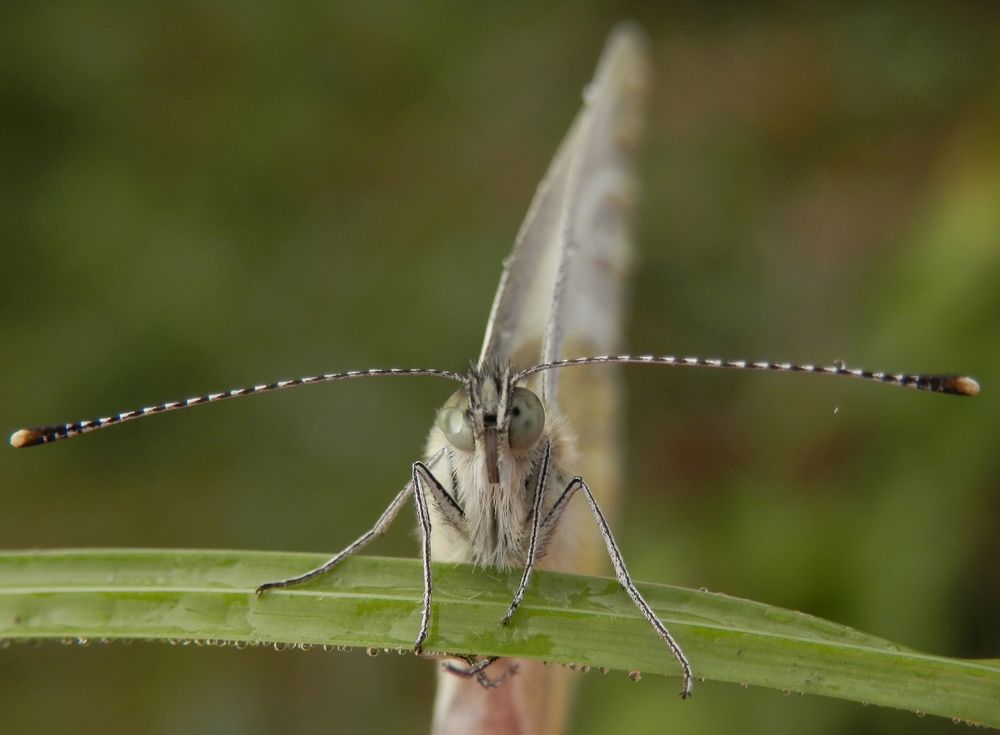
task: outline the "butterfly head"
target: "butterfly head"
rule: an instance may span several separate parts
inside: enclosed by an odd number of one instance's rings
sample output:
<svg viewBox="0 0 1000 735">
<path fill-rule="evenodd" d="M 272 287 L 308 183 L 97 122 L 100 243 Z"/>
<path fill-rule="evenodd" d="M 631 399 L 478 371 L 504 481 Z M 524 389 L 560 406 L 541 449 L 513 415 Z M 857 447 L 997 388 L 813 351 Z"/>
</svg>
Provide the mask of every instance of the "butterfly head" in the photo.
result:
<svg viewBox="0 0 1000 735">
<path fill-rule="evenodd" d="M 459 451 L 469 452 L 482 451 L 488 480 L 492 485 L 500 482 L 499 464 L 502 457 L 509 456 L 509 450 L 523 450 L 532 447 L 541 437 L 545 422 L 545 413 L 541 401 L 530 389 L 514 384 L 514 371 L 509 363 L 495 365 L 475 366 L 471 369 L 465 386 L 451 396 L 438 412 L 436 423 L 449 443 Z"/>
</svg>

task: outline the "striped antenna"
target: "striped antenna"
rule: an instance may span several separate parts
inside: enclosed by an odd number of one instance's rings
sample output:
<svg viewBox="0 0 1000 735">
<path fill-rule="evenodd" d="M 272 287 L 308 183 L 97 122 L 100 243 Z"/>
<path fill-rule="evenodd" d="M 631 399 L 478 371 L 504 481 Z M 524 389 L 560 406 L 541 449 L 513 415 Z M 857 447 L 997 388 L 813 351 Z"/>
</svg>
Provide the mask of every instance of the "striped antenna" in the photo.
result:
<svg viewBox="0 0 1000 735">
<path fill-rule="evenodd" d="M 980 389 L 978 382 L 971 377 L 951 375 L 924 375 L 892 374 L 847 368 L 841 361 L 829 367 L 809 364 L 779 363 L 763 361 L 726 360 L 695 357 L 615 355 L 606 355 L 559 360 L 540 364 L 527 368 L 515 375 L 514 382 L 518 382 L 533 374 L 548 370 L 580 365 L 605 364 L 650 364 L 683 367 L 700 367 L 724 369 L 778 372 L 799 372 L 842 376 L 919 390 L 955 395 L 972 396 L 977 395 Z"/>
<path fill-rule="evenodd" d="M 10 444 L 16 448 L 46 444 L 148 416 L 244 396 L 271 392 L 305 385 L 326 383 L 359 378 L 386 376 L 427 376 L 444 378 L 459 382 L 465 382 L 465 376 L 451 371 L 428 368 L 386 368 L 342 372 L 274 382 L 193 397 L 179 401 L 172 401 L 135 410 L 126 411 L 110 416 L 71 423 L 21 429 L 11 435 Z"/>
<path fill-rule="evenodd" d="M 739 360 L 726 360 L 696 357 L 616 355 L 606 355 L 567 359 L 538 364 L 521 371 L 513 377 L 516 384 L 531 375 L 548 370 L 581 365 L 608 364 L 643 364 L 779 372 L 799 372 L 842 376 L 914 389 L 954 395 L 975 396 L 981 388 L 976 380 L 968 376 L 890 374 L 850 368 L 839 362 L 831 366 Z M 425 376 L 445 378 L 460 383 L 466 382 L 466 377 L 452 371 L 429 368 L 384 368 L 341 372 L 274 382 L 203 395 L 123 412 L 110 416 L 70 423 L 20 429 L 11 435 L 10 444 L 16 448 L 46 444 L 148 416 L 243 396 L 271 392 L 300 386 L 360 378 L 387 376 Z"/>
</svg>

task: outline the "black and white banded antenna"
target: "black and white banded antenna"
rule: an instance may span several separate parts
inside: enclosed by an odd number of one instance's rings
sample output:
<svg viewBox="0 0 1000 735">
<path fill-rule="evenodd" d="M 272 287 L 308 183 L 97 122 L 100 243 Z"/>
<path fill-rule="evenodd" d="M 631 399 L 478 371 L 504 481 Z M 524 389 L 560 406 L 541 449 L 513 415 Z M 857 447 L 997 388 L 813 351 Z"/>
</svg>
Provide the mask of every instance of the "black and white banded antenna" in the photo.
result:
<svg viewBox="0 0 1000 735">
<path fill-rule="evenodd" d="M 549 370 L 577 366 L 601 364 L 637 364 L 792 373 L 808 373 L 846 377 L 924 391 L 963 396 L 977 396 L 981 387 L 972 377 L 953 375 L 896 374 L 848 368 L 841 362 L 828 366 L 782 362 L 731 360 L 709 358 L 645 355 L 604 355 L 566 359 L 537 364 L 515 374 L 514 383 L 522 382 L 531 375 Z M 11 434 L 10 443 L 15 449 L 46 444 L 149 416 L 239 397 L 277 391 L 300 386 L 371 377 L 425 376 L 443 378 L 462 383 L 469 382 L 466 375 L 447 370 L 428 368 L 377 368 L 325 374 L 239 388 L 159 404 L 90 420 L 20 429 Z"/>
<path fill-rule="evenodd" d="M 970 396 L 977 395 L 980 389 L 978 382 L 970 377 L 951 374 L 897 374 L 849 368 L 841 360 L 829 366 L 783 362 L 736 360 L 729 360 L 691 356 L 621 355 L 606 355 L 564 359 L 535 365 L 516 373 L 514 380 L 518 382 L 533 374 L 549 370 L 582 365 L 605 364 L 642 364 L 739 370 L 792 373 L 806 373 L 841 376 L 918 390 L 955 395 Z"/>
<path fill-rule="evenodd" d="M 89 420 L 21 429 L 11 434 L 10 443 L 15 448 L 27 447 L 50 443 L 145 417 L 244 396 L 273 392 L 294 387 L 370 377 L 428 376 L 444 378 L 462 383 L 466 382 L 466 376 L 451 371 L 429 368 L 377 368 L 325 374 L 232 389 L 223 392 L 209 393 L 177 401 L 172 401 Z"/>
</svg>

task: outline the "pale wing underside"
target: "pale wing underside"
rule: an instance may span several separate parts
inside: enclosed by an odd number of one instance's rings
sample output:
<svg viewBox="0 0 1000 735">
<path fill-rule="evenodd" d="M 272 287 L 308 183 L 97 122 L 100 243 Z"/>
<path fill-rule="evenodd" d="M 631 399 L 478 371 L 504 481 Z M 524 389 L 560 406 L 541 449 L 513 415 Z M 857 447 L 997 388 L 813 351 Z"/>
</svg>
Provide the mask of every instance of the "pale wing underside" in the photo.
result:
<svg viewBox="0 0 1000 735">
<path fill-rule="evenodd" d="M 598 65 L 594 82 L 585 90 L 583 106 L 540 184 L 505 265 L 488 322 L 480 362 L 511 360 L 519 368 L 563 357 L 613 353 L 619 351 L 624 283 L 630 260 L 630 212 L 636 195 L 630 160 L 641 133 L 643 97 L 650 75 L 643 36 L 637 28 L 625 25 L 614 30 Z M 518 661 L 519 672 L 496 689 L 483 689 L 477 682 L 441 674 L 435 707 L 434 728 L 435 735 L 459 733 L 558 733 L 564 731 L 573 672 L 534 661 Z M 576 436 L 581 459 L 569 470 L 587 477 L 606 510 L 613 510 L 620 481 L 618 452 L 620 392 L 615 367 L 602 366 L 565 375 L 566 390 L 556 409 L 559 370 L 543 372 L 541 391 L 546 411 L 565 414 Z M 561 540 L 539 566 L 595 574 L 601 567 L 598 534 L 577 532 L 577 508 L 569 508 L 561 529 Z M 494 666 L 510 665 L 502 660 Z"/>
<path fill-rule="evenodd" d="M 594 81 L 585 89 L 583 105 L 537 191 L 505 266 L 487 327 L 480 361 L 513 360 L 518 367 L 578 354 L 578 348 L 614 351 L 620 335 L 622 277 L 629 263 L 629 215 L 635 199 L 635 184 L 631 169 L 631 155 L 641 135 L 644 90 L 648 84 L 649 69 L 642 36 L 633 26 L 622 26 L 614 31 L 599 63 Z M 549 403 L 555 398 L 560 371 L 545 372 L 542 392 Z"/>
</svg>

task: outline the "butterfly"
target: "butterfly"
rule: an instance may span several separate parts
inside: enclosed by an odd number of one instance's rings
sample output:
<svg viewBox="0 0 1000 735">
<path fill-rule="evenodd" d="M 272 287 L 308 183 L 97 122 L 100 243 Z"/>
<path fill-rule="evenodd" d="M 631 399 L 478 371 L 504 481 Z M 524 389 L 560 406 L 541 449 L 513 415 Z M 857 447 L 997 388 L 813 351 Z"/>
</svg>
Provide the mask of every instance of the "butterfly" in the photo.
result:
<svg viewBox="0 0 1000 735">
<path fill-rule="evenodd" d="M 694 671 L 682 648 L 633 583 L 596 488 L 578 468 L 577 437 L 595 429 L 586 418 L 573 421 L 572 406 L 606 399 L 616 384 L 613 374 L 602 372 L 586 396 L 560 397 L 560 375 L 574 368 L 635 364 L 839 375 L 952 395 L 975 395 L 980 388 L 972 378 L 948 375 L 897 375 L 831 366 L 667 356 L 618 354 L 624 284 L 630 258 L 630 216 L 637 199 L 632 163 L 641 135 L 644 94 L 649 87 L 650 65 L 643 36 L 634 26 L 623 25 L 611 34 L 581 109 L 538 188 L 503 269 L 490 314 L 480 355 L 464 373 L 435 368 L 379 368 L 323 374 L 215 392 L 89 420 L 15 431 L 10 440 L 15 448 L 44 444 L 152 415 L 233 398 L 307 385 L 377 377 L 430 377 L 452 381 L 458 387 L 437 412 L 423 458 L 412 463 L 409 479 L 371 528 L 321 566 L 289 579 L 261 582 L 257 594 L 304 583 L 328 573 L 384 533 L 407 503 L 413 501 L 418 522 L 424 590 L 414 649 L 421 653 L 430 629 L 433 597 L 432 558 L 521 571 L 502 625 L 516 624 L 516 613 L 529 592 L 532 571 L 540 566 L 573 567 L 578 519 L 568 523 L 572 501 L 579 496 L 591 516 L 620 585 L 650 626 L 651 634 L 678 663 L 684 698 L 693 692 Z M 462 731 L 490 718 L 521 717 L 551 724 L 555 715 L 538 698 L 538 677 L 549 676 L 540 669 L 516 671 L 511 665 L 496 677 L 489 674 L 497 659 L 465 655 L 446 661 L 436 707 L 436 731 Z M 600 442 L 590 438 L 582 442 L 588 451 Z M 515 697 L 536 697 L 526 708 Z"/>
</svg>

